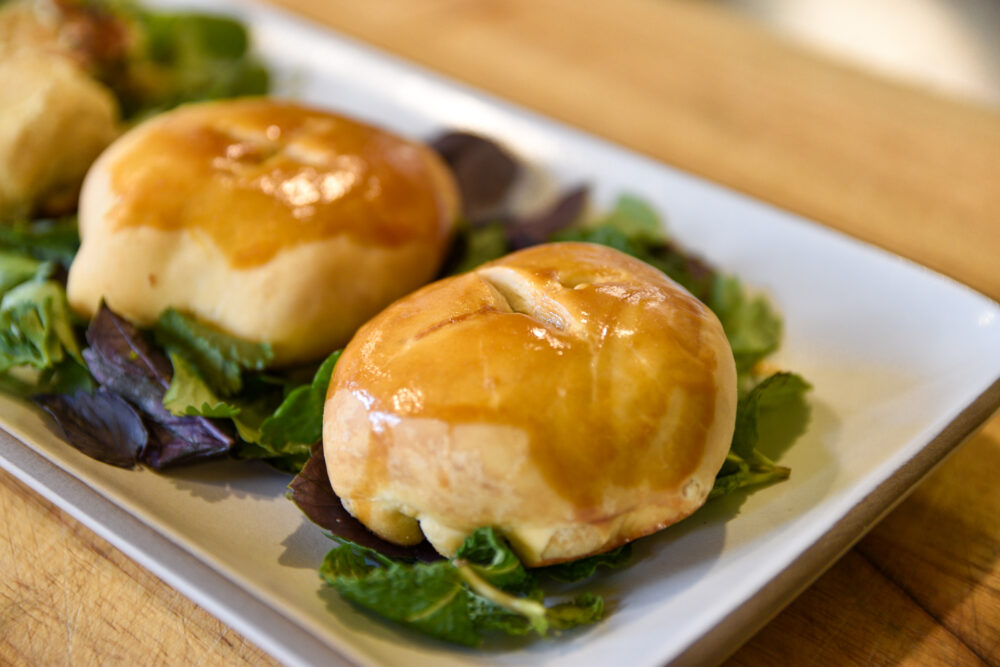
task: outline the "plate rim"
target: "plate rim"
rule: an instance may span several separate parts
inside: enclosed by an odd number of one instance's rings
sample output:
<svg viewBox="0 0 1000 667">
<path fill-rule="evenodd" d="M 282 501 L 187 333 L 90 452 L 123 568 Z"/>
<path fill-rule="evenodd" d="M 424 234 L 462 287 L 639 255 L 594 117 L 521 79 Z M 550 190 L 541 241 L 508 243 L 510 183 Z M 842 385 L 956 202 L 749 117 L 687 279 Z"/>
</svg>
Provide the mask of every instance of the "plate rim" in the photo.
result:
<svg viewBox="0 0 1000 667">
<path fill-rule="evenodd" d="M 220 620 L 231 626 L 264 651 L 285 665 L 305 665 L 322 664 L 374 665 L 363 653 L 354 651 L 350 644 L 332 644 L 289 617 L 266 599 L 241 586 L 231 578 L 127 509 L 104 495 L 85 480 L 65 469 L 8 431 L 4 424 L 0 423 L 0 468 L 66 513 L 135 562 Z"/>
<path fill-rule="evenodd" d="M 923 447 L 872 490 L 778 573 L 709 630 L 675 655 L 670 665 L 700 665 L 721 663 L 766 625 L 818 579 L 887 515 L 916 489 L 920 482 L 936 470 L 967 441 L 977 434 L 989 419 L 1000 410 L 1000 375 L 954 417 Z"/>
</svg>

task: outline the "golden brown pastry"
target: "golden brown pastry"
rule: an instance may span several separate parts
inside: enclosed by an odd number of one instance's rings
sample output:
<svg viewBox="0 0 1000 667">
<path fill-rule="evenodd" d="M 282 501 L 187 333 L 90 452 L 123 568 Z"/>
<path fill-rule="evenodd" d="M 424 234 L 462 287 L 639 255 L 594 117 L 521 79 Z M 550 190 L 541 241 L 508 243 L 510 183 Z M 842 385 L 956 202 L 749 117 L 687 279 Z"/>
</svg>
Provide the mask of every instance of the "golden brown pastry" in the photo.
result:
<svg viewBox="0 0 1000 667">
<path fill-rule="evenodd" d="M 117 135 L 118 106 L 112 94 L 69 60 L 57 55 L 24 52 L 0 57 L 0 222 L 26 218 L 37 212 L 57 214 L 74 210 L 83 177 L 91 164 Z"/>
<path fill-rule="evenodd" d="M 727 453 L 734 429 L 736 398 L 735 362 L 721 326 L 710 310 L 656 269 L 610 248 L 579 243 L 536 246 L 485 265 L 469 273 L 436 282 L 393 304 L 360 329 L 341 357 L 330 386 L 324 416 L 324 450 L 331 484 L 351 513 L 384 539 L 403 544 L 418 543 L 424 536 L 443 555 L 452 555 L 465 537 L 478 526 L 494 526 L 507 537 L 522 560 L 532 566 L 570 560 L 607 550 L 676 522 L 703 504 Z"/>
<path fill-rule="evenodd" d="M 26 219 L 36 215 L 57 215 L 75 211 L 82 178 L 94 160 L 118 135 L 119 109 L 111 90 L 97 80 L 96 74 L 104 65 L 121 60 L 126 47 L 124 24 L 96 4 L 37 0 L 12 0 L 0 3 L 0 222 Z"/>
<path fill-rule="evenodd" d="M 0 5 L 0 61 L 19 55 L 56 55 L 80 62 L 76 56 L 78 52 L 66 30 L 65 14 L 59 4 L 42 0 L 8 0 Z"/>
<path fill-rule="evenodd" d="M 92 315 L 103 298 L 113 310 L 141 325 L 149 325 L 167 306 L 187 311 L 231 334 L 273 344 L 276 364 L 287 364 L 317 358 L 344 344 L 357 327 L 389 303 L 433 278 L 444 256 L 459 207 L 451 172 L 430 148 L 347 118 L 283 101 L 253 99 L 190 105 L 159 116 L 127 133 L 102 155 L 87 176 L 80 202 L 81 247 L 69 274 L 68 293 L 71 306 L 84 316 Z"/>
</svg>

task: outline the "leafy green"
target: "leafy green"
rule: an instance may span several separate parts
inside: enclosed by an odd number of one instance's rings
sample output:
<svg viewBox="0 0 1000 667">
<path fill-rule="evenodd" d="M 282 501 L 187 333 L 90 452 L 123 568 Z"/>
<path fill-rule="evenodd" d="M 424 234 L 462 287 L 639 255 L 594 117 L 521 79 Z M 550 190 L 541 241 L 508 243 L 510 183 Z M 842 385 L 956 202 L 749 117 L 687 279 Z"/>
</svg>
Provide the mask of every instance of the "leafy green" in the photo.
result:
<svg viewBox="0 0 1000 667">
<path fill-rule="evenodd" d="M 240 408 L 234 404 L 225 402 L 218 398 L 201 378 L 193 366 L 182 356 L 171 352 L 169 356 L 173 369 L 173 374 L 170 385 L 163 398 L 163 405 L 173 414 L 179 416 L 197 416 L 217 418 L 234 417 L 240 413 Z"/>
<path fill-rule="evenodd" d="M 57 269 L 57 262 L 69 263 L 78 243 L 73 219 L 12 224 L 0 226 L 0 392 L 26 397 L 42 393 L 83 390 L 89 392 L 93 386 L 82 357 L 73 326 L 74 322 L 62 284 L 51 279 Z"/>
<path fill-rule="evenodd" d="M 0 297 L 14 287 L 30 280 L 45 280 L 51 276 L 55 268 L 52 263 L 15 253 L 0 251 Z"/>
<path fill-rule="evenodd" d="M 156 341 L 170 353 L 181 356 L 195 368 L 200 376 L 216 394 L 226 397 L 239 393 L 243 385 L 242 370 L 261 370 L 274 358 L 271 346 L 266 343 L 254 343 L 225 334 L 212 327 L 169 307 L 160 315 L 154 326 Z"/>
<path fill-rule="evenodd" d="M 382 559 L 373 563 L 366 557 L 370 550 L 354 545 L 345 544 L 332 550 L 325 559 L 320 571 L 322 578 L 346 599 L 371 610 L 390 620 L 407 625 L 420 632 L 452 642 L 470 646 L 478 645 L 480 638 L 473 618 L 469 613 L 470 594 L 464 585 L 457 569 L 448 561 L 408 565 L 391 561 L 387 564 Z"/>
<path fill-rule="evenodd" d="M 749 296 L 737 278 L 720 276 L 714 282 L 711 293 L 706 303 L 720 319 L 733 351 L 738 373 L 746 373 L 758 362 L 778 349 L 782 332 L 781 321 L 771 305 L 764 296 Z"/>
<path fill-rule="evenodd" d="M 234 451 L 234 455 L 241 459 L 269 458 L 281 455 L 272 448 L 265 448 L 257 444 L 261 439 L 261 426 L 281 404 L 281 397 L 277 387 L 269 387 L 257 377 L 251 376 L 255 386 L 251 389 L 245 388 L 240 396 L 228 400 L 239 412 L 232 418 L 241 439 Z M 294 466 L 291 470 L 298 470 Z"/>
<path fill-rule="evenodd" d="M 287 442 L 275 447 L 264 446 L 256 442 L 248 441 L 246 436 L 251 435 L 255 432 L 246 429 L 247 422 L 238 419 L 234 419 L 243 442 L 238 443 L 234 451 L 236 458 L 243 460 L 261 459 L 266 461 L 275 468 L 296 475 L 303 467 L 310 458 L 310 446 L 301 443 Z"/>
<path fill-rule="evenodd" d="M 496 222 L 476 227 L 464 225 L 458 230 L 459 237 L 456 241 L 455 248 L 456 257 L 450 262 L 446 274 L 451 275 L 467 272 L 487 262 L 501 257 L 509 252 L 507 233 L 502 223 Z"/>
<path fill-rule="evenodd" d="M 547 609 L 546 618 L 551 629 L 558 630 L 569 629 L 581 625 L 593 623 L 604 617 L 604 605 L 603 598 L 597 595 L 588 593 L 582 593 L 573 598 L 570 602 L 561 603 Z"/>
<path fill-rule="evenodd" d="M 780 372 L 771 375 L 740 397 L 737 407 L 736 423 L 731 449 L 710 493 L 709 498 L 719 497 L 741 488 L 786 479 L 790 472 L 788 468 L 777 465 L 761 452 L 758 446 L 760 438 L 758 422 L 763 411 L 774 411 L 788 409 L 812 387 L 800 376 L 794 373 Z"/>
<path fill-rule="evenodd" d="M 336 350 L 320 366 L 309 384 L 300 386 L 290 391 L 278 407 L 270 413 L 264 412 L 258 408 L 255 412 L 256 418 L 250 418 L 245 407 L 236 423 L 241 436 L 246 442 L 238 447 L 236 453 L 238 458 L 260 458 L 269 459 L 271 463 L 291 472 L 299 472 L 309 458 L 311 446 L 322 438 L 322 420 L 326 394 L 334 368 L 343 350 Z"/>
<path fill-rule="evenodd" d="M 43 219 L 27 222 L 18 222 L 11 224 L 0 225 L 0 250 L 39 260 L 57 263 L 68 270 L 74 258 L 80 243 L 75 215 L 63 218 Z"/>
<path fill-rule="evenodd" d="M 660 242 L 665 240 L 662 222 L 657 212 L 644 201 L 633 195 L 625 193 L 618 197 L 612 210 L 604 217 L 598 220 L 595 227 L 605 226 L 617 230 L 625 237 L 634 242 Z"/>
<path fill-rule="evenodd" d="M 0 301 L 0 372 L 19 366 L 27 365 L 39 370 L 50 369 L 69 356 L 82 365 L 83 361 L 73 328 L 71 316 L 63 287 L 55 281 L 29 281 L 21 284 L 7 292 Z"/>
<path fill-rule="evenodd" d="M 60 283 L 43 279 L 51 272 L 52 263 L 4 253 L 0 258 L 0 280 L 8 287 L 0 300 L 0 392 L 25 397 L 43 393 L 60 393 L 81 390 L 89 393 L 93 386 L 79 347 L 64 289 Z"/>
<path fill-rule="evenodd" d="M 181 355 L 170 353 L 169 357 L 173 367 L 173 376 L 169 387 L 163 398 L 162 404 L 172 415 L 231 419 L 242 441 L 237 443 L 232 452 L 237 458 L 248 459 L 254 458 L 271 459 L 293 456 L 295 460 L 289 463 L 276 462 L 276 467 L 293 472 L 298 470 L 304 462 L 300 451 L 278 451 L 282 448 L 264 448 L 256 444 L 260 438 L 260 427 L 279 403 L 273 399 L 273 391 L 263 395 L 245 388 L 240 396 L 220 399 L 202 378 L 197 369 Z M 251 381 L 258 378 L 251 376 Z M 255 385 L 261 384 L 258 380 Z"/>
<path fill-rule="evenodd" d="M 145 24 L 147 31 L 149 54 L 152 59 L 159 62 L 168 63 L 191 56 L 191 52 L 198 51 L 201 56 L 212 58 L 238 58 L 244 55 L 248 47 L 248 38 L 245 28 L 238 22 L 224 17 L 209 15 L 154 13 L 150 12 L 145 14 Z"/>
<path fill-rule="evenodd" d="M 151 343 L 150 337 L 102 303 L 88 326 L 86 336 L 89 347 L 82 352 L 93 378 L 103 389 L 114 393 L 139 409 L 148 428 L 149 438 L 140 455 L 140 460 L 156 470 L 187 464 L 225 454 L 232 449 L 234 438 L 214 420 L 199 416 L 176 416 L 164 407 L 164 397 L 171 385 L 171 378 L 174 374 L 169 356 Z"/>
<path fill-rule="evenodd" d="M 473 572 L 491 585 L 505 590 L 524 589 L 527 582 L 529 591 L 534 582 L 502 536 L 492 529 L 479 529 L 468 537 L 456 553 L 456 558 L 466 561 Z"/>
<path fill-rule="evenodd" d="M 239 443 L 233 453 L 240 459 L 267 459 L 275 466 L 291 472 L 298 472 L 308 459 L 311 446 L 321 438 L 323 409 L 328 385 L 341 351 L 335 351 L 321 364 L 309 383 L 292 388 L 282 399 L 280 394 L 284 385 L 279 379 L 260 374 L 249 377 L 250 388 L 241 380 L 241 394 L 221 399 L 205 379 L 201 370 L 184 355 L 172 350 L 169 354 L 174 370 L 169 389 L 163 399 L 164 407 L 177 416 L 197 416 L 232 419 L 243 442 Z M 220 352 L 217 358 L 225 357 L 226 353 Z"/>
<path fill-rule="evenodd" d="M 329 552 L 320 569 L 320 576 L 345 598 L 384 617 L 440 639 L 469 646 L 479 645 L 486 634 L 497 632 L 520 636 L 532 630 L 543 637 L 552 631 L 595 622 L 603 616 L 603 600 L 595 595 L 583 594 L 568 602 L 546 607 L 542 601 L 543 594 L 536 581 L 523 567 L 504 540 L 491 528 L 480 528 L 467 538 L 454 560 L 429 563 L 409 563 L 389 559 L 372 550 L 341 539 L 338 546 Z"/>
<path fill-rule="evenodd" d="M 634 243 L 626 233 L 611 223 L 581 227 L 573 227 L 559 232 L 552 237 L 551 241 L 564 242 L 568 241 L 593 243 L 610 247 L 637 257 L 647 252 L 639 245 Z"/>
<path fill-rule="evenodd" d="M 799 375 L 791 372 L 779 372 L 773 374 L 757 385 L 752 393 L 756 394 L 757 412 L 782 408 L 797 400 L 801 399 L 805 392 L 811 389 L 811 385 Z"/>
<path fill-rule="evenodd" d="M 208 14 L 159 12 L 140 9 L 129 3 L 120 3 L 119 12 L 128 25 L 131 33 L 131 46 L 126 59 L 100 74 L 118 98 L 126 118 L 144 117 L 187 102 L 266 94 L 269 87 L 269 73 L 249 52 L 249 39 L 246 29 L 240 22 L 226 17 Z"/>
<path fill-rule="evenodd" d="M 567 562 L 540 568 L 534 572 L 562 582 L 576 582 L 592 577 L 598 569 L 602 567 L 613 570 L 621 568 L 630 561 L 632 553 L 630 544 L 625 544 L 611 551 Z"/>
<path fill-rule="evenodd" d="M 67 357 L 42 371 L 31 373 L 15 373 L 19 369 L 0 373 L 0 392 L 25 399 L 42 394 L 72 394 L 78 392 L 91 392 L 94 388 L 94 382 L 87 368 L 72 357 Z"/>
<path fill-rule="evenodd" d="M 759 440 L 757 424 L 762 410 L 772 410 L 779 409 L 800 397 L 812 387 L 801 376 L 788 372 L 779 372 L 770 376 L 758 384 L 750 391 L 739 399 L 737 409 L 736 426 L 734 434 L 732 448 L 735 453 L 745 459 L 752 459 Z"/>
<path fill-rule="evenodd" d="M 290 442 L 310 446 L 322 438 L 322 416 L 326 395 L 334 368 L 343 350 L 337 350 L 327 357 L 316 372 L 310 384 L 299 387 L 291 391 L 274 413 L 260 425 L 260 444 L 270 447 L 276 447 Z"/>
<path fill-rule="evenodd" d="M 81 364 L 76 358 L 68 357 L 55 364 L 41 373 L 36 384 L 31 393 L 36 394 L 70 394 L 78 392 L 90 392 L 94 389 L 95 383 L 86 366 Z"/>
</svg>

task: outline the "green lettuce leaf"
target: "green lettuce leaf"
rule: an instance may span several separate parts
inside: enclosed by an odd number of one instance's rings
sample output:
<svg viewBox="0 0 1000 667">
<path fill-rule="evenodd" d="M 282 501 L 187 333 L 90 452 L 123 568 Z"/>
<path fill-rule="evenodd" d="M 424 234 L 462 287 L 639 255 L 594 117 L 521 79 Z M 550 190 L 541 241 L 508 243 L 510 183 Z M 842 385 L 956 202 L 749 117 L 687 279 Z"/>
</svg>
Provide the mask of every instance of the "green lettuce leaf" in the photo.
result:
<svg viewBox="0 0 1000 667">
<path fill-rule="evenodd" d="M 343 350 L 337 350 L 327 357 L 316 372 L 310 384 L 301 386 L 291 391 L 274 413 L 261 424 L 259 443 L 267 447 L 279 447 L 291 442 L 309 447 L 322 438 L 322 418 L 326 395 L 334 368 Z"/>
<path fill-rule="evenodd" d="M 542 601 L 543 595 L 533 576 L 527 573 L 506 542 L 492 528 L 479 528 L 466 539 L 454 560 L 429 563 L 410 563 L 389 559 L 371 550 L 341 539 L 338 546 L 329 552 L 320 569 L 320 576 L 346 599 L 386 618 L 437 638 L 468 646 L 478 646 L 486 634 L 497 632 L 521 636 L 532 631 L 544 637 L 550 632 L 595 622 L 603 616 L 603 599 L 584 593 L 571 601 L 547 607 Z"/>
<path fill-rule="evenodd" d="M 618 197 L 612 210 L 605 217 L 598 219 L 594 227 L 610 227 L 615 229 L 632 242 L 661 242 L 666 240 L 664 228 L 659 215 L 648 203 L 633 195 L 625 193 Z"/>
<path fill-rule="evenodd" d="M 74 394 L 78 392 L 91 393 L 96 385 L 87 368 L 71 357 L 67 357 L 41 372 L 30 373 L 0 372 L 0 392 L 20 398 L 26 399 L 45 394 Z"/>
<path fill-rule="evenodd" d="M 712 290 L 706 303 L 720 319 L 734 353 L 738 373 L 743 374 L 748 372 L 761 360 L 776 351 L 780 343 L 782 332 L 781 320 L 765 296 L 750 296 L 737 278 L 720 276 L 714 281 Z"/>
<path fill-rule="evenodd" d="M 327 389 L 341 350 L 334 351 L 319 367 L 309 383 L 288 389 L 283 399 L 280 394 L 286 386 L 282 380 L 257 373 L 241 383 L 242 392 L 235 396 L 220 398 L 203 376 L 201 371 L 184 355 L 172 350 L 169 354 L 174 371 L 170 386 L 163 399 L 164 406 L 174 415 L 232 419 L 242 440 L 232 452 L 239 459 L 264 459 L 283 470 L 297 473 L 309 458 L 311 446 L 321 439 L 323 411 Z"/>
<path fill-rule="evenodd" d="M 80 244 L 76 216 L 63 217 L 65 218 L 43 219 L 27 222 L 18 222 L 0 226 L 0 249 L 10 253 L 58 264 L 68 270 L 74 258 Z"/>
<path fill-rule="evenodd" d="M 90 392 L 94 386 L 81 353 L 63 286 L 55 281 L 41 279 L 50 273 L 53 265 L 49 262 L 7 255 L 7 261 L 0 259 L 0 272 L 6 284 L 19 283 L 3 292 L 0 301 L 0 392 L 25 398 L 40 394 L 57 393 Z"/>
<path fill-rule="evenodd" d="M 630 544 L 625 544 L 613 550 L 605 553 L 537 569 L 535 573 L 540 574 L 561 582 L 576 582 L 592 577 L 600 567 L 612 570 L 621 568 L 630 561 L 632 553 Z"/>
<path fill-rule="evenodd" d="M 468 646 L 476 646 L 480 641 L 480 635 L 473 618 L 469 612 L 470 594 L 455 567 L 448 560 L 431 563 L 404 564 L 377 556 L 369 549 L 350 543 L 335 548 L 328 553 L 320 569 L 320 576 L 343 597 L 392 621 L 406 625 L 420 632 L 443 640 Z"/>
<path fill-rule="evenodd" d="M 507 590 L 522 589 L 526 592 L 534 587 L 535 582 L 502 537 L 492 529 L 479 529 L 468 537 L 456 553 L 456 558 L 466 561 L 473 572 L 492 586 Z"/>
<path fill-rule="evenodd" d="M 62 234 L 64 223 L 41 221 L 37 223 L 20 223 L 0 226 L 0 348 L 0 392 L 25 398 L 42 393 L 70 393 L 79 390 L 90 391 L 93 385 L 81 356 L 73 326 L 73 321 L 62 285 L 49 279 L 56 271 L 59 252 L 50 252 L 48 241 Z M 71 237 L 76 238 L 75 221 Z"/>
<path fill-rule="evenodd" d="M 603 618 L 604 608 L 603 597 L 588 593 L 583 593 L 574 597 L 572 601 L 555 605 L 547 609 L 546 617 L 550 628 L 557 630 L 569 629 L 581 625 L 593 623 Z"/>
<path fill-rule="evenodd" d="M 236 405 L 219 399 L 198 374 L 197 370 L 181 355 L 171 352 L 169 356 L 173 370 L 173 374 L 170 385 L 163 398 L 163 405 L 175 416 L 198 416 L 215 418 L 234 417 L 240 413 L 240 408 Z"/>
<path fill-rule="evenodd" d="M 758 421 L 763 410 L 777 410 L 797 399 L 801 398 L 812 386 L 800 376 L 789 372 L 778 372 L 768 377 L 739 399 L 737 409 L 736 424 L 732 446 L 733 452 L 746 460 L 753 460 L 759 442 Z"/>
<path fill-rule="evenodd" d="M 128 19 L 132 34 L 133 49 L 124 67 L 113 68 L 102 76 L 118 97 L 126 118 L 137 119 L 187 102 L 266 94 L 269 88 L 269 72 L 249 52 L 249 37 L 244 24 L 227 17 L 207 14 L 150 11 L 133 7 L 121 7 L 121 14 Z"/>
<path fill-rule="evenodd" d="M 812 385 L 799 375 L 791 372 L 777 372 L 767 378 L 757 385 L 751 393 L 755 395 L 756 406 L 758 414 L 763 411 L 778 409 L 785 407 L 803 397 L 805 393 L 811 389 Z M 745 401 L 749 401 L 749 397 Z"/>
<path fill-rule="evenodd" d="M 238 431 L 243 439 L 234 450 L 235 457 L 241 460 L 261 459 L 279 470 L 293 474 L 300 472 L 310 457 L 310 447 L 301 443 L 290 442 L 274 447 L 266 446 L 247 440 L 246 436 L 252 436 L 253 432 L 246 429 L 246 422 L 242 422 L 244 428 L 239 428 L 241 421 L 234 420 L 238 427 Z"/>
<path fill-rule="evenodd" d="M 192 365 L 216 395 L 227 397 L 239 393 L 243 385 L 242 374 L 244 370 L 262 370 L 274 358 L 271 346 L 266 343 L 254 343 L 225 334 L 210 326 L 171 308 L 161 314 L 154 326 L 156 341 L 170 353 L 181 356 Z"/>
<path fill-rule="evenodd" d="M 322 423 L 326 394 L 334 368 L 343 350 L 336 350 L 319 366 L 310 383 L 291 390 L 277 408 L 270 412 L 260 401 L 255 405 L 246 402 L 236 424 L 241 437 L 245 442 L 240 444 L 235 451 L 236 457 L 244 459 L 262 458 L 286 471 L 298 473 L 309 458 L 312 445 L 322 438 Z"/>
<path fill-rule="evenodd" d="M 20 254 L 0 250 L 0 297 L 14 287 L 30 280 L 43 281 L 50 278 L 56 267 L 50 262 L 44 261 Z"/>
<path fill-rule="evenodd" d="M 742 488 L 779 481 L 787 478 L 790 473 L 789 468 L 778 466 L 759 450 L 760 436 L 758 429 L 758 422 L 763 412 L 781 411 L 792 407 L 812 387 L 800 376 L 794 373 L 781 372 L 771 375 L 740 397 L 737 407 L 736 423 L 731 449 L 708 498 L 720 497 Z"/>
<path fill-rule="evenodd" d="M 53 281 L 30 281 L 19 285 L 6 293 L 0 301 L 0 373 L 18 366 L 30 366 L 38 370 L 49 370 L 68 356 L 84 365 L 73 327 L 71 315 L 62 285 Z"/>
<path fill-rule="evenodd" d="M 459 227 L 458 236 L 453 246 L 453 256 L 446 264 L 445 274 L 452 275 L 467 272 L 487 262 L 501 257 L 509 252 L 507 234 L 502 223 L 496 222 L 477 227 L 466 225 Z"/>
<path fill-rule="evenodd" d="M 30 395 L 47 394 L 74 394 L 80 391 L 90 393 L 95 387 L 95 383 L 87 367 L 73 357 L 68 357 L 57 363 L 40 374 L 37 382 L 30 392 Z"/>
</svg>

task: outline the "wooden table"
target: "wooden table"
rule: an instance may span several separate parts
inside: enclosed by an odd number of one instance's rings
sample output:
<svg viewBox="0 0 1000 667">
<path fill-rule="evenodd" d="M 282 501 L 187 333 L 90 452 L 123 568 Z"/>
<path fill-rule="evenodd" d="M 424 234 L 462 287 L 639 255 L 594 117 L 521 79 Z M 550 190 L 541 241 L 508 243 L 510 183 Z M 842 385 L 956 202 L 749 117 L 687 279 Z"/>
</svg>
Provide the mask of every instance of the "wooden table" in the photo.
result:
<svg viewBox="0 0 1000 667">
<path fill-rule="evenodd" d="M 892 250 L 1000 299 L 1000 113 L 931 96 L 813 56 L 708 3 L 654 0 L 277 0 L 317 21 L 536 110 Z M 1000 419 L 995 418 L 840 561 L 730 659 L 733 664 L 1000 664 Z M 6 474 L 0 475 L 0 664 L 203 664 L 271 661 L 254 646 Z"/>
</svg>

